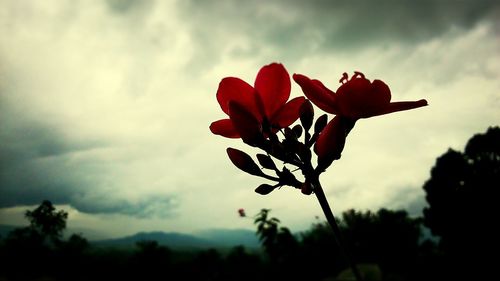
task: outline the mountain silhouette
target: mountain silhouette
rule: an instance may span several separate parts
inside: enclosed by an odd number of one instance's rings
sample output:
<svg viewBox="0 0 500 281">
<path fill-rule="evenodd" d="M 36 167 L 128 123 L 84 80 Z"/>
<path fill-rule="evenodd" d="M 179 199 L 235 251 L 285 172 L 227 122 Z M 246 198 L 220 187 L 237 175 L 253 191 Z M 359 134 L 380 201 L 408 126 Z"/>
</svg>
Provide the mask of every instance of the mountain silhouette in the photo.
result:
<svg viewBox="0 0 500 281">
<path fill-rule="evenodd" d="M 91 243 L 97 246 L 128 247 L 134 246 L 137 242 L 146 240 L 158 242 L 159 245 L 166 246 L 173 249 L 196 249 L 219 248 L 225 248 L 240 245 L 251 248 L 255 248 L 259 247 L 258 240 L 253 231 L 240 229 L 233 230 L 225 229 L 204 230 L 198 235 L 187 234 L 183 233 L 154 231 L 155 232 L 140 232 L 133 235 L 117 238 L 93 241 Z"/>
</svg>

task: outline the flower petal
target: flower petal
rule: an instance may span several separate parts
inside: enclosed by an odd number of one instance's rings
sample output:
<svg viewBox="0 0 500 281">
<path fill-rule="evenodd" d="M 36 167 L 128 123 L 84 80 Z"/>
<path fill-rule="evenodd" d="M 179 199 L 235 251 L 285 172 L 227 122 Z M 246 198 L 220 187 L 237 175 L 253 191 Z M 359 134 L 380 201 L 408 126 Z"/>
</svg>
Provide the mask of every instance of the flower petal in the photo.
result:
<svg viewBox="0 0 500 281">
<path fill-rule="evenodd" d="M 305 76 L 300 74 L 294 74 L 293 77 L 294 81 L 299 84 L 307 98 L 309 99 L 317 106 L 321 109 L 329 113 L 337 114 L 337 110 L 335 104 L 335 97 L 333 92 L 327 88 L 318 80 L 312 80 Z"/>
<path fill-rule="evenodd" d="M 335 116 L 327 125 L 322 131 L 319 136 L 314 148 L 315 151 L 318 156 L 318 169 L 325 169 L 331 165 L 334 160 L 340 159 L 341 155 L 345 145 L 345 141 L 348 134 L 356 122 L 351 119 L 340 116 Z"/>
<path fill-rule="evenodd" d="M 371 82 L 363 77 L 364 78 L 353 78 L 344 84 L 340 86 L 337 90 L 337 99 L 338 107 L 340 112 L 339 114 L 344 116 L 348 116 L 352 118 L 357 119 L 362 116 L 366 115 L 365 112 L 372 111 L 373 106 L 378 104 L 376 95 L 372 95 L 373 89 Z"/>
<path fill-rule="evenodd" d="M 413 101 L 393 102 L 391 103 L 387 106 L 378 111 L 374 112 L 367 116 L 361 117 L 363 118 L 367 118 L 375 116 L 387 114 L 396 112 L 401 111 L 409 110 L 425 106 L 429 105 L 428 104 L 428 103 L 425 99 L 421 99 L 423 100 Z"/>
<path fill-rule="evenodd" d="M 284 128 L 289 126 L 293 123 L 299 118 L 300 114 L 300 108 L 305 101 L 305 97 L 298 97 L 291 100 L 287 103 L 277 112 L 273 115 L 270 122 L 274 126 L 279 126 L 280 128 Z"/>
<path fill-rule="evenodd" d="M 229 138 L 240 138 L 240 136 L 230 119 L 222 119 L 212 123 L 210 126 L 210 129 L 213 134 L 220 135 Z"/>
<path fill-rule="evenodd" d="M 229 102 L 233 101 L 237 102 L 245 107 L 250 112 L 257 117 L 262 116 L 257 106 L 255 90 L 253 87 L 244 81 L 238 78 L 232 77 L 227 77 L 222 79 L 219 85 L 216 96 L 219 103 L 222 109 L 225 113 L 229 115 Z"/>
<path fill-rule="evenodd" d="M 291 86 L 290 77 L 287 71 L 282 64 L 276 63 L 272 63 L 261 68 L 255 80 L 255 88 L 263 104 L 266 116 L 269 117 L 273 116 L 286 102 L 290 96 Z"/>
<path fill-rule="evenodd" d="M 229 101 L 229 115 L 234 127 L 239 134 L 243 141 L 248 144 L 254 146 L 263 138 L 261 131 L 261 124 L 251 113 L 247 111 L 245 107 L 233 101 Z"/>
</svg>

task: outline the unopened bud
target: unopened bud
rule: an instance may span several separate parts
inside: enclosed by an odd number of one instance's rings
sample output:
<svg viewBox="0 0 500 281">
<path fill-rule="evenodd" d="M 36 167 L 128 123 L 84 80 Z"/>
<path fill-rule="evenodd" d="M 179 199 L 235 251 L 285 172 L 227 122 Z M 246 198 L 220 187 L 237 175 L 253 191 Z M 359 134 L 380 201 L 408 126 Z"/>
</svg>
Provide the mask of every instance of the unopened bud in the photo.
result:
<svg viewBox="0 0 500 281">
<path fill-rule="evenodd" d="M 227 153 L 232 163 L 241 170 L 250 174 L 259 176 L 263 175 L 263 173 L 259 167 L 253 160 L 249 155 L 242 151 L 232 148 L 227 148 Z"/>
<path fill-rule="evenodd" d="M 276 187 L 277 186 L 273 186 L 266 184 L 260 184 L 255 190 L 255 192 L 262 195 L 266 195 L 273 191 Z"/>
<path fill-rule="evenodd" d="M 318 118 L 315 123 L 314 133 L 318 134 L 324 129 L 327 124 L 328 119 L 326 114 L 324 114 Z"/>
<path fill-rule="evenodd" d="M 307 181 L 303 183 L 301 187 L 301 192 L 306 195 L 311 195 L 313 191 L 312 185 L 308 182 Z"/>
<path fill-rule="evenodd" d="M 259 162 L 262 167 L 267 169 L 276 170 L 276 166 L 274 162 L 270 156 L 263 154 L 257 154 L 257 158 Z"/>
<path fill-rule="evenodd" d="M 314 110 L 312 105 L 310 101 L 306 100 L 301 106 L 299 110 L 300 118 L 302 125 L 303 126 L 305 131 L 307 131 L 311 128 L 314 116 Z"/>
</svg>

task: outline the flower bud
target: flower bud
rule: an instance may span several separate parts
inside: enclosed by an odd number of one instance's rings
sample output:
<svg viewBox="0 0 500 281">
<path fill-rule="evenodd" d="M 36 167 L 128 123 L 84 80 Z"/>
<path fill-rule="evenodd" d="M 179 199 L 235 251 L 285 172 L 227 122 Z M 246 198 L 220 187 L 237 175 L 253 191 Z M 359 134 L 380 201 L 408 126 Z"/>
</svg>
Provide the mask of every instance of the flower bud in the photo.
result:
<svg viewBox="0 0 500 281">
<path fill-rule="evenodd" d="M 301 106 L 299 110 L 300 118 L 302 125 L 303 126 L 305 131 L 307 131 L 311 128 L 314 116 L 314 110 L 312 105 L 310 101 L 306 100 Z"/>
<path fill-rule="evenodd" d="M 276 166 L 274 162 L 270 156 L 263 154 L 257 154 L 257 158 L 260 164 L 263 168 L 269 169 L 276 170 Z"/>
<path fill-rule="evenodd" d="M 266 184 L 260 184 L 255 190 L 255 192 L 262 195 L 266 195 L 273 191 L 276 187 L 277 186 L 273 186 Z"/>
<path fill-rule="evenodd" d="M 336 116 L 331 120 L 325 128 L 324 128 L 319 136 L 314 149 L 318 157 L 318 169 L 323 170 L 330 166 L 333 161 L 340 159 L 343 150 L 345 145 L 346 138 L 348 134 L 353 127 L 356 122 L 346 117 Z"/>
<path fill-rule="evenodd" d="M 308 182 L 307 181 L 303 183 L 301 187 L 301 192 L 305 195 L 311 195 L 313 191 L 312 185 Z"/>
<path fill-rule="evenodd" d="M 327 114 L 323 114 L 316 120 L 314 130 L 315 134 L 319 134 L 325 127 L 327 124 L 328 119 Z"/>
<path fill-rule="evenodd" d="M 238 214 L 239 212 L 240 217 L 246 217 L 246 214 L 244 209 L 243 208 L 239 208 L 241 209 L 238 209 Z"/>
<path fill-rule="evenodd" d="M 302 134 L 303 130 L 301 126 L 299 125 L 297 125 L 293 127 L 292 130 L 294 133 L 296 137 L 296 138 L 300 138 Z"/>
<path fill-rule="evenodd" d="M 263 173 L 259 167 L 253 160 L 249 155 L 242 151 L 232 148 L 227 148 L 227 153 L 232 163 L 241 170 L 247 173 L 254 175 L 259 176 L 263 175 Z"/>
</svg>

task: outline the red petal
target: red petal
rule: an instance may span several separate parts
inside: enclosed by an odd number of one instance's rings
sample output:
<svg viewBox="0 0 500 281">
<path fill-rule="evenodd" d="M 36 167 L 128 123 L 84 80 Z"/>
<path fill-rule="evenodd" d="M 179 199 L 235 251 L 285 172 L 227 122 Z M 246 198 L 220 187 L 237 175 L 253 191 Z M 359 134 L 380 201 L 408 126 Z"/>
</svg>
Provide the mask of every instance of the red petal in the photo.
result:
<svg viewBox="0 0 500 281">
<path fill-rule="evenodd" d="M 229 112 L 230 118 L 236 130 L 239 134 L 244 142 L 251 145 L 255 144 L 259 141 L 262 136 L 261 129 L 261 125 L 259 121 L 249 112 L 241 105 L 234 101 L 230 101 L 229 106 Z"/>
<path fill-rule="evenodd" d="M 237 102 L 245 107 L 246 109 L 254 114 L 254 116 L 262 116 L 257 106 L 256 100 L 255 89 L 247 83 L 239 78 L 231 77 L 227 77 L 222 79 L 219 85 L 216 96 L 219 103 L 222 109 L 225 113 L 229 115 L 229 102 L 233 101 Z"/>
<path fill-rule="evenodd" d="M 335 97 L 333 92 L 327 88 L 318 80 L 312 80 L 305 76 L 300 74 L 294 74 L 293 79 L 299 84 L 307 98 L 309 99 L 317 106 L 321 109 L 329 113 L 336 114 L 338 113 L 335 107 Z"/>
<path fill-rule="evenodd" d="M 210 126 L 210 129 L 213 134 L 219 135 L 230 138 L 239 138 L 240 136 L 238 132 L 236 130 L 231 120 L 229 119 L 222 119 L 212 123 Z"/>
<path fill-rule="evenodd" d="M 279 126 L 280 128 L 284 128 L 289 126 L 293 123 L 299 118 L 300 114 L 300 108 L 305 101 L 305 97 L 298 97 L 291 100 L 287 103 L 277 112 L 274 115 L 271 119 L 271 124 L 275 126 Z"/>
<path fill-rule="evenodd" d="M 331 120 L 323 130 L 319 136 L 314 149 L 318 157 L 318 165 L 321 169 L 325 169 L 335 160 L 340 158 L 342 152 L 344 147 L 347 134 L 346 133 L 346 129 L 344 125 L 341 121 L 341 117 L 337 116 Z"/>
<path fill-rule="evenodd" d="M 260 96 L 263 104 L 266 116 L 270 117 L 284 105 L 290 96 L 291 86 L 290 78 L 288 73 L 282 64 L 274 63 L 263 67 L 257 75 L 255 82 L 255 88 Z"/>
<path fill-rule="evenodd" d="M 370 115 L 362 118 L 367 118 L 375 116 L 387 114 L 395 112 L 409 110 L 429 105 L 425 99 L 421 99 L 423 100 L 415 101 L 393 102 L 384 108 L 376 112 L 374 112 Z"/>
<path fill-rule="evenodd" d="M 341 115 L 350 117 L 356 119 L 360 118 L 368 112 L 373 111 L 374 101 L 376 107 L 377 96 L 372 95 L 373 91 L 372 85 L 370 81 L 364 78 L 353 78 L 346 83 L 340 86 L 337 90 L 337 101 L 339 110 Z"/>
</svg>

